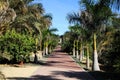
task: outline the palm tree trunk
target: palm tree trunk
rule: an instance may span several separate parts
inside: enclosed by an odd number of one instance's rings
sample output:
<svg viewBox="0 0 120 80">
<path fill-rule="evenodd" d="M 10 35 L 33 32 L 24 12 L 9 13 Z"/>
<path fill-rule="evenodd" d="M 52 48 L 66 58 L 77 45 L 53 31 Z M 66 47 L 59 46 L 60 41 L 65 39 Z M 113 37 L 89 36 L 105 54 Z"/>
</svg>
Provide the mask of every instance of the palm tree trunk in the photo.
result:
<svg viewBox="0 0 120 80">
<path fill-rule="evenodd" d="M 48 51 L 49 49 L 49 53 L 53 52 L 52 51 L 52 49 L 50 45 Z"/>
<path fill-rule="evenodd" d="M 36 50 L 37 52 L 38 44 L 38 38 L 36 38 Z"/>
<path fill-rule="evenodd" d="M 40 30 L 40 51 L 42 51 L 42 32 Z"/>
<path fill-rule="evenodd" d="M 86 68 L 89 69 L 90 67 L 89 55 L 89 46 L 87 44 L 87 54 L 86 58 L 87 56 L 86 63 Z"/>
<path fill-rule="evenodd" d="M 45 56 L 46 50 L 46 46 L 44 41 L 43 46 L 43 56 Z"/>
<path fill-rule="evenodd" d="M 44 57 L 46 52 L 45 51 L 45 47 L 43 50 L 43 55 Z"/>
<path fill-rule="evenodd" d="M 73 52 L 73 57 L 75 57 L 75 39 L 74 41 Z"/>
<path fill-rule="evenodd" d="M 73 48 L 73 57 L 75 57 L 75 48 Z"/>
<path fill-rule="evenodd" d="M 76 58 L 79 59 L 79 55 L 78 46 L 78 39 L 77 41 L 77 49 L 76 54 Z"/>
<path fill-rule="evenodd" d="M 49 50 L 48 45 L 48 40 L 46 43 L 46 55 L 48 55 L 48 50 L 49 52 L 48 48 Z"/>
<path fill-rule="evenodd" d="M 46 55 L 48 55 L 48 48 L 47 45 L 45 51 Z"/>
<path fill-rule="evenodd" d="M 76 54 L 76 58 L 79 59 L 79 51 L 77 49 Z"/>
<path fill-rule="evenodd" d="M 82 61 L 83 55 L 82 44 L 81 42 L 80 51 L 80 63 Z"/>
<path fill-rule="evenodd" d="M 98 60 L 98 56 L 96 46 L 96 33 L 94 33 L 94 50 L 93 57 L 93 61 L 92 70 L 95 71 L 100 71 Z"/>
<path fill-rule="evenodd" d="M 85 51 L 84 53 L 84 47 L 82 50 L 82 61 L 85 57 L 84 56 Z"/>
</svg>

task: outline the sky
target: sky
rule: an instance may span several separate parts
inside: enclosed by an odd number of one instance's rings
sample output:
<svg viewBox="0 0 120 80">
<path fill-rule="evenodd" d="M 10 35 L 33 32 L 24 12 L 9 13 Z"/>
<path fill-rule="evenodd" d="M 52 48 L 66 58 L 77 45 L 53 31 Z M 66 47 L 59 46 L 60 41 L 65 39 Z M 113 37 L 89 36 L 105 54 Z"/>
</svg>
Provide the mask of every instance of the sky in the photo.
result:
<svg viewBox="0 0 120 80">
<path fill-rule="evenodd" d="M 44 8 L 46 13 L 48 13 L 52 14 L 53 20 L 52 19 L 52 24 L 51 28 L 57 28 L 58 30 L 56 33 L 56 34 L 61 35 L 62 35 L 67 31 L 69 30 L 68 27 L 70 25 L 67 20 L 67 18 L 66 18 L 68 13 L 77 12 L 78 12 L 80 7 L 78 2 L 80 1 L 78 0 L 34 0 L 34 3 L 42 3 L 43 7 Z"/>
</svg>

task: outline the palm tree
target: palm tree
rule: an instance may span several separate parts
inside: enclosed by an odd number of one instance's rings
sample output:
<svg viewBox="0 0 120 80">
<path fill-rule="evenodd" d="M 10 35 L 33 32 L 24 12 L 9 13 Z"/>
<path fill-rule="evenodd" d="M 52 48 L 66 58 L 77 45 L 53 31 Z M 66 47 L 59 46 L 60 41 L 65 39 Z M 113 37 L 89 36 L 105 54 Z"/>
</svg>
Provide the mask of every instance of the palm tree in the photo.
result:
<svg viewBox="0 0 120 80">
<path fill-rule="evenodd" d="M 14 11 L 15 10 L 9 7 L 9 3 L 8 0 L 3 0 L 5 1 L 0 1 L 0 34 L 2 34 L 14 20 L 16 17 L 16 12 Z"/>
<path fill-rule="evenodd" d="M 96 3 L 100 1 L 100 2 L 105 3 L 105 4 L 110 6 L 115 9 L 119 9 L 118 10 L 120 9 L 120 5 L 118 4 L 120 4 L 120 0 L 88 0 L 90 4 L 91 3 Z"/>
<path fill-rule="evenodd" d="M 81 12 L 81 16 L 79 17 L 73 15 L 73 17 L 68 17 L 70 18 L 69 21 L 79 22 L 83 24 L 84 26 L 85 27 L 89 30 L 91 30 L 91 34 L 94 35 L 93 40 L 94 46 L 92 47 L 94 47 L 93 62 L 93 68 L 92 66 L 93 70 L 100 70 L 97 57 L 98 57 L 97 55 L 96 40 L 96 30 L 102 26 L 100 25 L 107 22 L 109 17 L 113 15 L 112 14 L 111 10 L 108 5 L 107 6 L 105 2 L 104 4 L 102 0 L 95 4 L 94 3 L 90 3 L 89 0 L 81 0 L 80 4 L 81 3 L 83 3 L 85 7 L 85 8 L 86 9 Z"/>
<path fill-rule="evenodd" d="M 42 31 L 43 29 L 47 29 L 51 24 L 52 16 L 49 14 L 44 14 L 45 12 L 41 3 L 35 4 L 31 4 L 29 3 L 33 0 L 29 0 L 25 1 L 27 0 L 23 1 L 25 0 L 20 1 L 18 0 L 14 2 L 11 0 L 10 0 L 11 4 L 10 6 L 13 7 L 16 11 L 17 15 L 16 22 L 15 20 L 11 27 L 16 29 L 17 31 L 21 33 L 30 34 L 34 36 L 35 38 L 37 35 L 38 41 L 37 47 L 38 46 L 40 46 L 40 51 L 42 47 L 41 43 L 42 45 Z"/>
<path fill-rule="evenodd" d="M 79 59 L 79 37 L 78 37 L 80 34 L 79 28 L 81 28 L 77 25 L 79 24 L 73 26 L 69 26 L 69 28 L 73 35 L 77 35 L 76 36 L 74 40 L 73 49 L 73 54 L 75 57 L 75 51 L 76 53 L 76 58 Z M 76 46 L 76 50 L 75 48 Z M 75 46 L 75 44 L 76 44 L 76 45 Z"/>
<path fill-rule="evenodd" d="M 76 24 L 78 25 L 70 26 L 69 28 L 72 33 L 77 36 L 75 40 L 74 39 L 73 50 L 73 55 L 75 55 L 75 47 L 74 44 L 75 46 L 75 41 L 78 40 L 79 40 L 79 45 L 77 46 L 81 48 L 77 50 L 79 50 L 80 50 L 80 56 L 78 56 L 79 55 L 78 51 L 77 52 L 76 50 L 77 54 L 77 58 L 81 59 L 79 60 L 82 61 L 84 55 L 83 52 L 84 54 L 83 49 L 83 43 L 85 36 L 85 34 L 86 30 L 82 27 L 80 26 L 82 25 Z M 78 44 L 76 41 L 76 46 Z"/>
<path fill-rule="evenodd" d="M 57 45 L 58 45 L 59 38 L 60 37 L 52 32 L 50 35 L 49 39 L 49 43 L 48 48 L 50 54 Z M 56 30 L 58 29 L 54 30 L 54 31 L 58 31 Z"/>
<path fill-rule="evenodd" d="M 30 3 L 34 0 L 20 0 L 12 1 L 14 0 L 9 0 L 11 4 L 9 5 L 15 10 L 17 14 L 16 20 L 12 23 L 14 24 L 11 24 L 11 28 L 15 28 L 17 32 L 21 33 L 22 34 L 29 34 L 35 38 L 36 38 L 36 50 L 38 50 L 42 51 L 42 46 L 43 34 L 43 30 L 47 30 L 52 23 L 51 24 L 52 16 L 49 14 L 45 14 L 45 11 L 41 3 L 37 3 L 33 4 Z"/>
<path fill-rule="evenodd" d="M 57 29 L 53 28 L 51 29 L 47 28 L 49 29 L 45 29 L 43 32 L 43 39 L 45 51 L 45 54 L 48 55 L 49 46 L 51 42 L 52 39 L 51 38 L 53 34 L 53 32 L 57 31 Z"/>
</svg>

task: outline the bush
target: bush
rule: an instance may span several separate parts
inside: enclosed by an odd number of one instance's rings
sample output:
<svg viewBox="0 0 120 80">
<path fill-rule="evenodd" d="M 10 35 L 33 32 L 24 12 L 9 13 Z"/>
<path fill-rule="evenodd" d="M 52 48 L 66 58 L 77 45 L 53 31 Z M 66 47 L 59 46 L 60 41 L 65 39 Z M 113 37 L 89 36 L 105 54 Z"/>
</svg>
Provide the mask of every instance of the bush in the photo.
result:
<svg viewBox="0 0 120 80">
<path fill-rule="evenodd" d="M 120 72 L 120 31 L 118 31 L 114 33 L 112 37 L 113 38 L 112 43 L 111 41 L 108 45 L 108 49 L 107 47 L 106 51 L 104 51 L 100 57 L 100 61 L 102 61 L 102 63 L 105 63 L 103 64 L 108 66 L 109 65 L 112 69 L 110 70 L 114 70 L 116 72 Z"/>
<path fill-rule="evenodd" d="M 120 31 L 117 31 L 114 35 L 114 39 L 112 43 L 112 49 L 110 51 L 110 57 L 111 63 L 115 69 L 115 71 L 120 72 Z"/>
<path fill-rule="evenodd" d="M 73 44 L 71 42 L 67 41 L 65 41 L 62 45 L 62 50 L 68 53 L 72 51 Z"/>
<path fill-rule="evenodd" d="M 29 53 L 33 51 L 35 51 L 35 41 L 33 37 L 32 36 L 18 33 L 14 30 L 8 30 L 5 34 L 0 37 L 0 54 L 1 58 L 6 59 L 9 61 L 16 62 L 18 62 L 22 60 L 27 61 L 28 61 L 29 57 Z M 6 55 L 8 56 L 3 56 Z"/>
</svg>

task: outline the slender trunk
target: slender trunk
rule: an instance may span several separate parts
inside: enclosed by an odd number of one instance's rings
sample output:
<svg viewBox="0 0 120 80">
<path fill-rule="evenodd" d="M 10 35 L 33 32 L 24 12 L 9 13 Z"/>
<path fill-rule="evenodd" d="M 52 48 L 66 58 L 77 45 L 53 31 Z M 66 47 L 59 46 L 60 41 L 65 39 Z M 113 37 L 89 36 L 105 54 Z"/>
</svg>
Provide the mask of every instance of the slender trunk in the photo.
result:
<svg viewBox="0 0 120 80">
<path fill-rule="evenodd" d="M 86 68 L 89 69 L 90 67 L 89 55 L 89 46 L 87 44 L 87 52 L 86 59 L 87 57 L 86 62 Z"/>
<path fill-rule="evenodd" d="M 77 49 L 76 54 L 76 58 L 79 59 L 79 51 Z"/>
<path fill-rule="evenodd" d="M 79 55 L 78 46 L 78 39 L 77 41 L 77 49 L 76 54 L 76 58 L 79 59 Z"/>
<path fill-rule="evenodd" d="M 43 50 L 43 56 L 45 56 L 46 52 L 46 43 L 44 41 Z"/>
<path fill-rule="evenodd" d="M 100 71 L 98 60 L 98 56 L 96 46 L 96 33 L 94 33 L 94 50 L 93 57 L 93 61 L 92 70 L 95 71 Z"/>
<path fill-rule="evenodd" d="M 75 57 L 75 48 L 73 48 L 73 57 Z"/>
<path fill-rule="evenodd" d="M 44 57 L 46 52 L 45 51 L 46 49 L 44 47 L 43 51 L 43 55 Z"/>
<path fill-rule="evenodd" d="M 45 51 L 46 55 L 48 55 L 48 46 L 46 46 L 46 51 L 45 49 L 46 53 Z"/>
<path fill-rule="evenodd" d="M 38 38 L 36 38 L 36 50 L 37 52 L 38 44 Z"/>
<path fill-rule="evenodd" d="M 82 50 L 82 61 L 85 57 L 84 56 L 85 51 L 84 53 L 84 47 Z"/>
<path fill-rule="evenodd" d="M 80 63 L 82 61 L 83 53 L 82 47 L 82 43 L 81 42 L 80 51 Z"/>
<path fill-rule="evenodd" d="M 40 46 L 40 50 L 42 51 L 42 32 L 40 30 L 40 44 L 39 42 Z"/>
<path fill-rule="evenodd" d="M 42 55 L 42 51 L 37 51 L 38 59 L 38 60 L 42 60 L 43 56 Z"/>
<path fill-rule="evenodd" d="M 50 53 L 52 52 L 51 45 L 48 50 L 49 50 L 49 54 Z"/>
<path fill-rule="evenodd" d="M 75 41 L 74 39 L 73 51 L 73 57 L 75 57 Z"/>
</svg>

